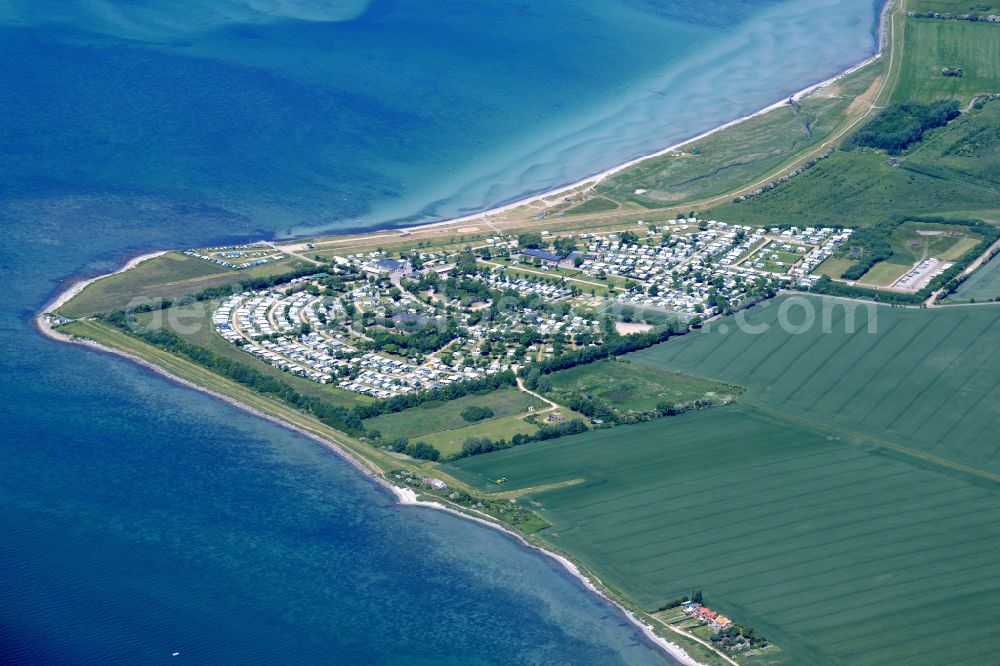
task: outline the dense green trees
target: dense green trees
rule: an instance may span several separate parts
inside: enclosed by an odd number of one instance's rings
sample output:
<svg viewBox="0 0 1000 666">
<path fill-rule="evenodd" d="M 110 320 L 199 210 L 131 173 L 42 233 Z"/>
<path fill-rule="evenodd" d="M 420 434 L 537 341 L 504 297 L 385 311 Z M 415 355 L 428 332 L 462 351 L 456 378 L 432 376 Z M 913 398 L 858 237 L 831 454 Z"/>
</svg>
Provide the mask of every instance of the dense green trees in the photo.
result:
<svg viewBox="0 0 1000 666">
<path fill-rule="evenodd" d="M 589 347 L 569 352 L 541 361 L 530 368 L 522 369 L 522 375 L 527 376 L 535 367 L 542 375 L 607 358 L 621 355 L 640 350 L 665 341 L 680 333 L 670 326 L 654 329 L 645 333 L 638 333 L 625 336 L 609 336 L 605 343 L 597 347 Z"/>
<path fill-rule="evenodd" d="M 432 325 L 424 326 L 419 329 L 409 333 L 394 332 L 385 329 L 373 328 L 367 328 L 367 334 L 372 340 L 358 343 L 359 347 L 363 349 L 391 351 L 387 348 L 393 347 L 392 352 L 407 355 L 419 354 L 425 355 L 440 349 L 459 336 L 459 330 L 455 321 L 450 321 L 444 330 L 438 330 Z"/>
<path fill-rule="evenodd" d="M 466 408 L 461 412 L 461 416 L 465 421 L 475 423 L 494 416 L 493 410 L 488 407 L 480 406 L 471 406 Z"/>
<path fill-rule="evenodd" d="M 851 139 L 852 145 L 886 150 L 893 154 L 898 154 L 912 144 L 920 141 L 927 130 L 945 125 L 960 114 L 958 100 L 939 100 L 930 104 L 894 103 L 885 109 L 859 129 Z"/>
<path fill-rule="evenodd" d="M 536 232 L 527 232 L 518 235 L 518 246 L 523 249 L 537 249 L 544 246 L 544 242 L 540 233 Z"/>
</svg>

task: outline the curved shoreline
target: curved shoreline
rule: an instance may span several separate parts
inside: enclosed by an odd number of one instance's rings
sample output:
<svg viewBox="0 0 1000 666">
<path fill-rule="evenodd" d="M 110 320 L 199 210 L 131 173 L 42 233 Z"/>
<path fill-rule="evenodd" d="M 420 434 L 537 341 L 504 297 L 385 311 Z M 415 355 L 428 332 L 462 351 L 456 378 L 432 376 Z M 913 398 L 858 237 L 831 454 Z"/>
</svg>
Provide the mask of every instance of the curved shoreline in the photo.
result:
<svg viewBox="0 0 1000 666">
<path fill-rule="evenodd" d="M 91 284 L 97 281 L 129 270 L 150 259 L 167 254 L 170 250 L 163 250 L 139 255 L 134 257 L 121 267 L 113 272 L 89 278 L 78 280 L 72 283 L 70 287 L 57 295 L 54 299 L 45 306 L 40 315 L 36 316 L 36 325 L 43 313 L 53 312 L 70 300 Z"/>
<path fill-rule="evenodd" d="M 460 511 L 436 502 L 419 499 L 416 492 L 410 488 L 393 485 L 379 470 L 368 465 L 366 460 L 351 453 L 335 440 L 324 437 L 232 398 L 172 374 L 156 364 L 137 355 L 90 340 L 66 335 L 53 328 L 46 319 L 46 313 L 65 303 L 88 285 L 100 279 L 123 272 L 148 259 L 164 253 L 158 252 L 136 257 L 121 268 L 111 273 L 76 282 L 67 290 L 59 294 L 44 311 L 33 318 L 36 327 L 43 336 L 59 342 L 78 345 L 99 352 L 124 358 L 173 382 L 208 395 L 231 406 L 304 436 L 320 444 L 347 462 L 366 477 L 392 494 L 400 506 L 418 506 L 441 511 L 500 531 L 519 542 L 523 546 L 540 552 L 556 561 L 589 591 L 614 607 L 651 642 L 683 666 L 707 666 L 691 657 L 681 646 L 655 634 L 652 627 L 644 622 L 620 602 L 601 590 L 595 583 L 602 584 L 595 575 L 586 575 L 567 557 L 529 541 L 523 535 L 500 524 L 487 515 L 471 509 Z M 697 638 L 684 633 L 685 637 L 701 642 Z"/>
<path fill-rule="evenodd" d="M 521 545 L 541 552 L 557 562 L 587 589 L 613 606 L 653 644 L 684 666 L 704 666 L 681 647 L 656 634 L 653 628 L 609 593 L 602 590 L 603 584 L 596 575 L 583 571 L 568 558 L 529 540 L 523 535 L 474 510 L 461 511 L 440 503 L 420 499 L 412 489 L 395 486 L 365 459 L 350 452 L 336 440 L 322 436 L 224 395 L 172 374 L 154 363 L 131 353 L 92 341 L 64 335 L 50 325 L 45 315 L 58 309 L 88 286 L 99 280 L 128 270 L 145 261 L 167 253 L 166 250 L 138 255 L 113 272 L 74 282 L 69 288 L 61 292 L 34 317 L 34 323 L 41 334 L 56 341 L 80 345 L 101 352 L 123 357 L 176 383 L 209 395 L 241 410 L 303 435 L 319 443 L 349 463 L 371 480 L 392 493 L 400 506 L 420 506 L 446 512 L 500 531 L 517 540 Z M 764 114 L 818 91 L 877 60 L 885 53 L 887 20 L 897 0 L 886 0 L 880 11 L 878 23 L 878 48 L 870 57 L 829 78 L 814 84 L 761 109 L 670 146 L 633 159 L 565 185 L 472 214 L 424 224 L 398 227 L 373 227 L 363 232 L 343 232 L 339 235 L 390 229 L 402 231 L 420 230 L 480 220 L 586 187 L 590 189 L 607 178 L 650 159 L 662 156 L 746 121 Z M 728 663 L 737 663 L 702 640 L 684 631 L 668 625 L 662 625 L 667 629 L 703 645 Z"/>
<path fill-rule="evenodd" d="M 358 232 L 340 232 L 332 235 L 344 235 L 371 232 L 390 229 L 409 232 L 480 220 L 583 188 L 589 189 L 612 176 L 647 160 L 662 156 L 713 135 L 719 132 L 782 107 L 790 101 L 797 101 L 829 86 L 881 58 L 885 51 L 887 41 L 886 34 L 887 21 L 891 10 L 898 0 L 885 0 L 879 14 L 877 29 L 877 49 L 872 55 L 833 76 L 808 86 L 761 109 L 728 122 L 672 145 L 629 160 L 602 171 L 545 191 L 530 195 L 474 213 L 427 223 L 399 227 L 373 226 Z"/>
</svg>

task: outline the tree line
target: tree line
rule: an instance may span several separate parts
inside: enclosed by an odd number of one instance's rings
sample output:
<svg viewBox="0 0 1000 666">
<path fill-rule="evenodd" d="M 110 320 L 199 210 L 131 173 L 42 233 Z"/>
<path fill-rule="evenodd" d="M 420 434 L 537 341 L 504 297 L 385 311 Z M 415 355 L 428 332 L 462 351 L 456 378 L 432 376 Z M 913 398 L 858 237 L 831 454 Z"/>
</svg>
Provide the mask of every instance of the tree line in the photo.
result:
<svg viewBox="0 0 1000 666">
<path fill-rule="evenodd" d="M 163 350 L 183 357 L 198 365 L 255 391 L 270 396 L 312 415 L 328 426 L 355 436 L 363 435 L 365 431 L 361 418 L 351 410 L 330 404 L 318 398 L 303 395 L 290 385 L 256 369 L 218 354 L 199 346 L 188 343 L 175 333 L 164 328 L 150 329 L 138 329 L 132 326 L 127 312 L 117 311 L 101 317 L 104 321 L 125 333 Z"/>
<path fill-rule="evenodd" d="M 496 451 L 523 445 L 531 442 L 547 440 L 569 435 L 582 433 L 588 430 L 587 426 L 577 418 L 564 423 L 545 425 L 533 434 L 516 433 L 509 441 L 505 439 L 493 440 L 487 437 L 473 437 L 468 439 L 463 443 L 462 450 L 449 458 L 453 460 Z"/>
<path fill-rule="evenodd" d="M 354 413 L 361 419 L 368 419 L 380 415 L 398 412 L 432 401 L 450 401 L 471 394 L 488 393 L 503 387 L 516 385 L 516 377 L 512 371 L 502 371 L 476 380 L 457 382 L 452 384 L 418 392 L 398 395 L 390 398 L 378 400 L 366 405 L 359 405 L 354 408 Z"/>
<path fill-rule="evenodd" d="M 938 217 L 893 216 L 889 219 L 867 228 L 858 229 L 852 236 L 852 241 L 864 250 L 862 257 L 840 275 L 843 279 L 855 280 L 861 277 L 877 263 L 892 257 L 891 236 L 895 229 L 905 222 L 927 223 L 962 226 L 981 236 L 982 240 L 943 272 L 931 280 L 925 288 L 913 294 L 895 292 L 836 282 L 824 275 L 808 290 L 815 293 L 838 296 L 869 298 L 879 301 L 898 304 L 918 304 L 923 302 L 935 291 L 942 288 L 948 293 L 953 293 L 965 278 L 960 275 L 975 259 L 987 251 L 993 243 L 1000 238 L 1000 229 L 981 220 Z"/>
<path fill-rule="evenodd" d="M 635 333 L 625 336 L 608 336 L 602 345 L 595 347 L 588 347 L 572 351 L 540 361 L 522 369 L 519 374 L 526 376 L 536 368 L 540 374 L 548 374 L 580 365 L 584 365 L 603 359 L 617 356 L 644 349 L 668 340 L 669 338 L 684 333 L 668 325 L 663 327 L 658 327 L 644 333 Z"/>
</svg>

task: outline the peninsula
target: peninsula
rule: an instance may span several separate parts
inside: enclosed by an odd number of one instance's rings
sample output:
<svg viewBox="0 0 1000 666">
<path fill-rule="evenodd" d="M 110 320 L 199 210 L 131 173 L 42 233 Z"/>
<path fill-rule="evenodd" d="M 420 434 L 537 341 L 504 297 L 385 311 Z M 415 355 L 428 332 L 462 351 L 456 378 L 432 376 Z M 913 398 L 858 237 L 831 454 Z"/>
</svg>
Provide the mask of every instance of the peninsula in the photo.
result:
<svg viewBox="0 0 1000 666">
<path fill-rule="evenodd" d="M 548 553 L 622 610 L 680 662 L 694 664 L 860 663 L 980 663 L 994 652 L 997 534 L 991 512 L 1000 509 L 1000 449 L 992 433 L 1000 416 L 1000 159 L 1000 26 L 959 1 L 894 0 L 883 11 L 880 54 L 842 74 L 737 122 L 559 190 L 461 219 L 362 233 L 158 252 L 69 289 L 36 318 L 44 334 L 119 354 L 318 440 L 406 502 L 444 509 L 501 529 Z M 946 630 L 934 620 L 962 617 Z"/>
</svg>

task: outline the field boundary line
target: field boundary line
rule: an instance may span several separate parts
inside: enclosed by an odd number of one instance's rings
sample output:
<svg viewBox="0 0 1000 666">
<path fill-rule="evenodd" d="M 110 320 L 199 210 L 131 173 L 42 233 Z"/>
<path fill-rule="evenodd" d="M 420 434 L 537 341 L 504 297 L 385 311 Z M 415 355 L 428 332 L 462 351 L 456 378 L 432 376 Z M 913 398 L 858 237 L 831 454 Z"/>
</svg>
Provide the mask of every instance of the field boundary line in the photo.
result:
<svg viewBox="0 0 1000 666">
<path fill-rule="evenodd" d="M 877 447 L 884 448 L 934 464 L 967 474 L 995 482 L 1000 483 L 1000 475 L 975 468 L 937 456 L 923 452 L 870 435 L 857 432 L 839 425 L 817 421 L 805 417 L 792 414 L 779 409 L 751 401 L 743 401 L 745 405 L 788 421 L 793 421 L 807 424 L 814 429 L 839 432 L 855 440 L 869 443 Z"/>
</svg>

